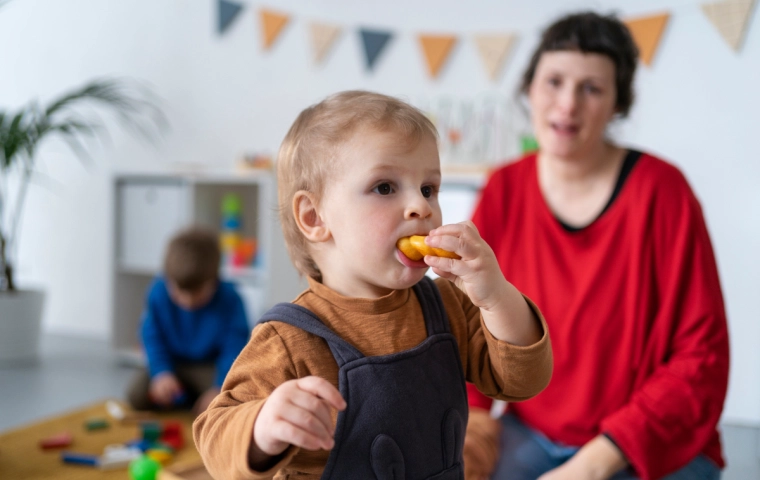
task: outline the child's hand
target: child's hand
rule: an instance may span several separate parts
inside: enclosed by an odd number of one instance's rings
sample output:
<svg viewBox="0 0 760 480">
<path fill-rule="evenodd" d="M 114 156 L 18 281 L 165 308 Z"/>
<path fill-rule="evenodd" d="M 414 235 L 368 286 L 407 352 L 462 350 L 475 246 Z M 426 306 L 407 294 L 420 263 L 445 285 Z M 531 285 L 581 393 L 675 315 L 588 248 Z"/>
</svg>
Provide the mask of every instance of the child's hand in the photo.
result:
<svg viewBox="0 0 760 480">
<path fill-rule="evenodd" d="M 174 374 L 168 371 L 157 374 L 151 381 L 149 393 L 153 402 L 159 405 L 166 406 L 171 406 L 174 402 L 175 398 L 178 398 L 183 392 L 182 386 Z"/>
<path fill-rule="evenodd" d="M 346 409 L 346 404 L 338 390 L 326 380 L 315 376 L 310 376 L 286 382 L 277 387 L 265 402 L 255 422 L 253 434 L 254 446 L 267 456 L 276 456 L 283 452 L 291 444 L 308 450 L 331 449 L 334 445 L 334 429 L 331 416 L 331 408 L 342 410 Z M 261 459 L 262 455 L 252 452 L 252 459 Z"/>
<path fill-rule="evenodd" d="M 451 281 L 459 288 L 468 295 L 474 305 L 486 310 L 492 310 L 504 297 L 509 285 L 502 273 L 494 253 L 488 244 L 481 238 L 477 229 L 470 221 L 446 225 L 431 230 L 425 240 L 426 244 L 432 247 L 441 248 L 458 254 L 462 259 L 454 259 L 427 255 L 424 259 L 425 263 L 432 267 L 434 273 Z"/>
</svg>

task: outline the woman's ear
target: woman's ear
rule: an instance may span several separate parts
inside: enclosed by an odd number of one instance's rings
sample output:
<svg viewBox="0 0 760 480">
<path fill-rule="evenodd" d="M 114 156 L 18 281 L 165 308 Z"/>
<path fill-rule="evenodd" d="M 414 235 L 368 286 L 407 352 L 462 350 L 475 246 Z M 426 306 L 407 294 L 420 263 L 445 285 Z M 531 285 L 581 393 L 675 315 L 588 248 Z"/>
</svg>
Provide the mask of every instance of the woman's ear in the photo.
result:
<svg viewBox="0 0 760 480">
<path fill-rule="evenodd" d="M 324 242 L 330 238 L 330 233 L 329 229 L 319 214 L 313 194 L 304 190 L 300 190 L 294 195 L 292 207 L 295 219 L 299 229 L 308 241 L 315 243 Z"/>
</svg>

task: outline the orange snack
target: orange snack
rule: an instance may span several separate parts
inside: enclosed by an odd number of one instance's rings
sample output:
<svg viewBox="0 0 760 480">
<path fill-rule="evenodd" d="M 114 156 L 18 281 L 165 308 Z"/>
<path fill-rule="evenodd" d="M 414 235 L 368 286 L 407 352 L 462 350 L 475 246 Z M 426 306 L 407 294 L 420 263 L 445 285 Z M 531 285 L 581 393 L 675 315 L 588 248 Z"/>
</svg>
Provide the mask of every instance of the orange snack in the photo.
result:
<svg viewBox="0 0 760 480">
<path fill-rule="evenodd" d="M 396 245 L 401 252 L 410 259 L 415 261 L 422 260 L 426 254 L 427 255 L 449 258 L 456 259 L 460 259 L 460 256 L 452 252 L 438 248 L 431 247 L 425 244 L 425 236 L 414 235 L 409 237 L 403 237 L 398 240 Z"/>
</svg>

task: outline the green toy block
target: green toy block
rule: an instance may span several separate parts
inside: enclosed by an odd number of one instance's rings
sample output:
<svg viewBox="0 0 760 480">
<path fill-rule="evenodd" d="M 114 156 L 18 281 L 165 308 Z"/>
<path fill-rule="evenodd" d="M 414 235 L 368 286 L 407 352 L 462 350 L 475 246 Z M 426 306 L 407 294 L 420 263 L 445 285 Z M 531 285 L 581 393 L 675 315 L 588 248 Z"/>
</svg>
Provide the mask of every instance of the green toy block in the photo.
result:
<svg viewBox="0 0 760 480">
<path fill-rule="evenodd" d="M 109 424 L 106 419 L 98 417 L 94 417 L 86 420 L 85 424 L 85 428 L 89 431 L 107 428 Z"/>
<path fill-rule="evenodd" d="M 155 422 L 144 422 L 141 424 L 142 430 L 142 439 L 152 442 L 156 442 L 159 438 L 162 432 L 162 428 L 160 424 Z"/>
</svg>

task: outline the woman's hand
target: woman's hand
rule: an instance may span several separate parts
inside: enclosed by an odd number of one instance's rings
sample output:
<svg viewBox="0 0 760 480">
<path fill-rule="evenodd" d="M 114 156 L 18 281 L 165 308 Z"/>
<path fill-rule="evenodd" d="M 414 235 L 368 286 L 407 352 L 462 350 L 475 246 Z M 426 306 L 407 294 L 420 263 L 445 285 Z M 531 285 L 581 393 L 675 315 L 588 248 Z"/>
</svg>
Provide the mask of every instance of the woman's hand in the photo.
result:
<svg viewBox="0 0 760 480">
<path fill-rule="evenodd" d="M 331 409 L 344 410 L 347 405 L 339 392 L 332 384 L 317 376 L 308 376 L 281 384 L 272 392 L 259 413 L 254 425 L 252 448 L 249 454 L 249 462 L 253 468 L 259 470 L 261 465 L 266 465 L 271 458 L 283 452 L 291 445 L 313 451 L 322 449 L 329 450 L 334 446 L 334 426 L 332 422 Z"/>
<path fill-rule="evenodd" d="M 628 464 L 622 452 L 604 435 L 599 435 L 585 445 L 569 460 L 565 464 L 542 475 L 538 480 L 570 480 L 574 479 L 607 480 L 626 467 Z"/>
<path fill-rule="evenodd" d="M 423 260 L 438 275 L 451 281 L 467 295 L 475 306 L 479 307 L 487 328 L 496 339 L 518 346 L 532 345 L 541 339 L 542 333 L 540 325 L 527 303 L 518 290 L 505 279 L 492 248 L 481 238 L 477 229 L 471 221 L 445 225 L 430 231 L 424 242 L 431 247 L 440 248 L 457 254 L 462 258 L 456 259 L 426 255 Z"/>
</svg>

